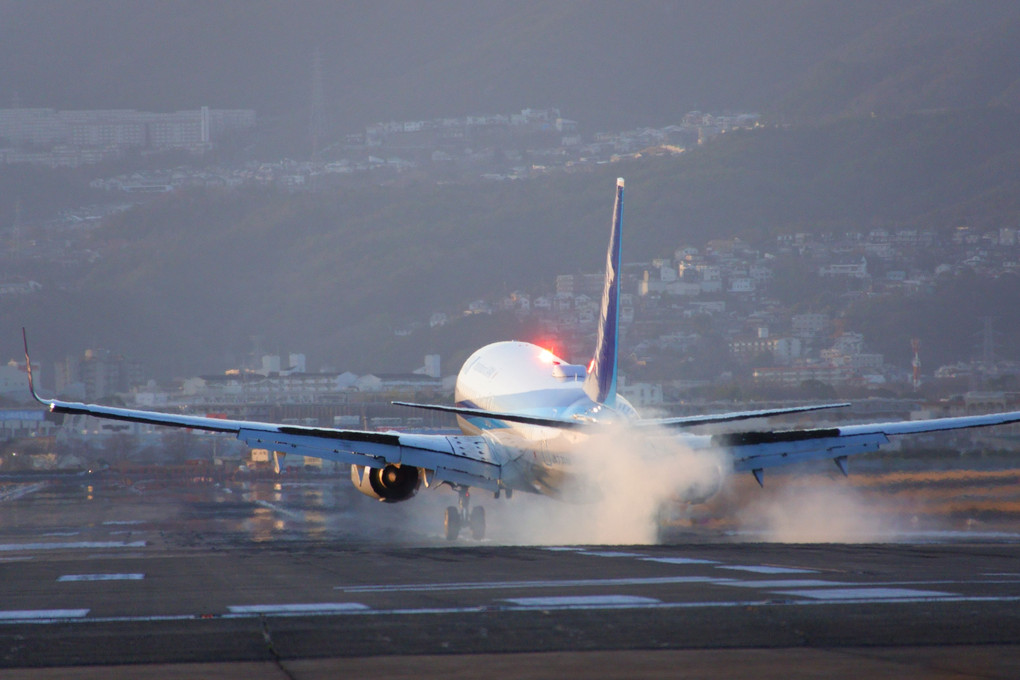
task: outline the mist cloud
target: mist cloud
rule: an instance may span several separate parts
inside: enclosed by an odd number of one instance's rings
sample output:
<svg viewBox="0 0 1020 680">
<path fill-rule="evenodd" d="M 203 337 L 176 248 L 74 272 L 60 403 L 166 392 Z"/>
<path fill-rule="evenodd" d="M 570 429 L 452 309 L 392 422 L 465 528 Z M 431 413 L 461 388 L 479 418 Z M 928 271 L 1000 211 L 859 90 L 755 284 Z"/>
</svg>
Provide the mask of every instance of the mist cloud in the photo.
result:
<svg viewBox="0 0 1020 680">
<path fill-rule="evenodd" d="M 498 542 L 530 544 L 653 544 L 659 539 L 659 514 L 662 508 L 678 501 L 709 495 L 725 483 L 730 467 L 727 456 L 719 451 L 692 451 L 668 433 L 637 432 L 625 428 L 587 438 L 579 447 L 576 455 L 579 477 L 576 485 L 567 489 L 567 495 L 584 497 L 586 502 L 572 503 L 517 493 L 510 502 L 494 505 L 490 525 L 494 529 L 492 539 Z"/>
</svg>

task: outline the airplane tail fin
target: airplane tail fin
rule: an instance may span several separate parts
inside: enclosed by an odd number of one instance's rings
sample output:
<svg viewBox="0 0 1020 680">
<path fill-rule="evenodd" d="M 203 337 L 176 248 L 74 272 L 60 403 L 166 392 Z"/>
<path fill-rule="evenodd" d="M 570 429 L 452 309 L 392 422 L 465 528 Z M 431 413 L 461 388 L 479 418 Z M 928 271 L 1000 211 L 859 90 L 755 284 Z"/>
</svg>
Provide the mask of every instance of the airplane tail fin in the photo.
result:
<svg viewBox="0 0 1020 680">
<path fill-rule="evenodd" d="M 605 404 L 611 407 L 615 405 L 617 381 L 618 324 L 620 295 L 621 239 L 624 185 L 624 178 L 618 178 L 606 267 L 605 278 L 595 352 L 584 383 L 585 393 L 596 403 Z"/>
</svg>

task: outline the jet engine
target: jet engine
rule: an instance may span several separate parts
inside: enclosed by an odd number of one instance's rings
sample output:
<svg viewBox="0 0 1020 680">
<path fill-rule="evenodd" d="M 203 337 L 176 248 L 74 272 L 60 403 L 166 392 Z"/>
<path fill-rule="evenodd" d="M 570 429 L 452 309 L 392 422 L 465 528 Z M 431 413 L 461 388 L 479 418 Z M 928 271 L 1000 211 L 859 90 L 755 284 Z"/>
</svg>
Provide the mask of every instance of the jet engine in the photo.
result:
<svg viewBox="0 0 1020 680">
<path fill-rule="evenodd" d="M 398 502 L 408 500 L 416 494 L 420 485 L 421 477 L 419 469 L 414 467 L 390 464 L 382 468 L 369 468 L 365 466 L 351 465 L 351 479 L 357 489 L 362 493 L 383 502 Z"/>
<path fill-rule="evenodd" d="M 719 451 L 711 449 L 693 449 L 672 438 L 652 437 L 645 441 L 639 459 L 641 468 L 651 471 L 653 476 L 646 484 L 650 492 L 687 504 L 700 504 L 706 502 L 721 490 L 732 468 L 732 463 Z"/>
<path fill-rule="evenodd" d="M 725 477 L 721 468 L 710 460 L 699 461 L 693 465 L 684 479 L 679 481 L 676 485 L 673 498 L 678 501 L 690 504 L 700 504 L 706 502 L 721 490 Z"/>
</svg>

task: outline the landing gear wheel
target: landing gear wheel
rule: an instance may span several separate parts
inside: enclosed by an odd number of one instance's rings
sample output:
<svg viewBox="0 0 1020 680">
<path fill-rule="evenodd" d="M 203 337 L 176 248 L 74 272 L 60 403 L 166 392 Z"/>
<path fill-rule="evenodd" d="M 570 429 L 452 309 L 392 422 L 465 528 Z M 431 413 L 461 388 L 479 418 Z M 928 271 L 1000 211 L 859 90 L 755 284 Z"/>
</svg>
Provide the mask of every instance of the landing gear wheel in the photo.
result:
<svg viewBox="0 0 1020 680">
<path fill-rule="evenodd" d="M 483 507 L 477 506 L 472 509 L 469 521 L 469 525 L 473 539 L 478 540 L 484 539 L 486 526 L 485 521 L 485 513 Z"/>
<path fill-rule="evenodd" d="M 470 529 L 473 540 L 484 540 L 486 523 L 484 508 L 480 507 L 470 508 L 470 492 L 467 486 L 458 485 L 454 487 L 458 494 L 459 499 L 458 506 L 450 506 L 446 509 L 445 518 L 445 532 L 447 540 L 453 541 L 457 539 L 462 527 L 466 526 Z"/>
<path fill-rule="evenodd" d="M 451 541 L 456 540 L 460 532 L 461 526 L 461 517 L 459 509 L 454 506 L 450 506 L 446 509 L 444 526 L 447 540 Z"/>
</svg>

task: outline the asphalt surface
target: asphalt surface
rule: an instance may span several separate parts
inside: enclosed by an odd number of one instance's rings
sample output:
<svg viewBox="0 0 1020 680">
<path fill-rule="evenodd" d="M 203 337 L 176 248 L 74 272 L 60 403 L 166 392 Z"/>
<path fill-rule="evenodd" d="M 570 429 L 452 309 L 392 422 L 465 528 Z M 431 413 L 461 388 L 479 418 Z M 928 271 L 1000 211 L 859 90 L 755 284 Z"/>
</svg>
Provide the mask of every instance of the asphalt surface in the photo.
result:
<svg viewBox="0 0 1020 680">
<path fill-rule="evenodd" d="M 0 675 L 5 678 L 273 678 L 590 677 L 727 677 L 1020 678 L 1020 535 L 1007 530 L 926 532 L 885 543 L 785 544 L 693 525 L 675 533 L 667 544 L 630 546 L 512 545 L 464 541 L 452 545 L 424 531 L 376 522 L 373 506 L 359 504 L 333 482 L 299 482 L 229 489 L 208 485 L 124 484 L 105 482 L 5 486 L 0 506 Z"/>
</svg>

